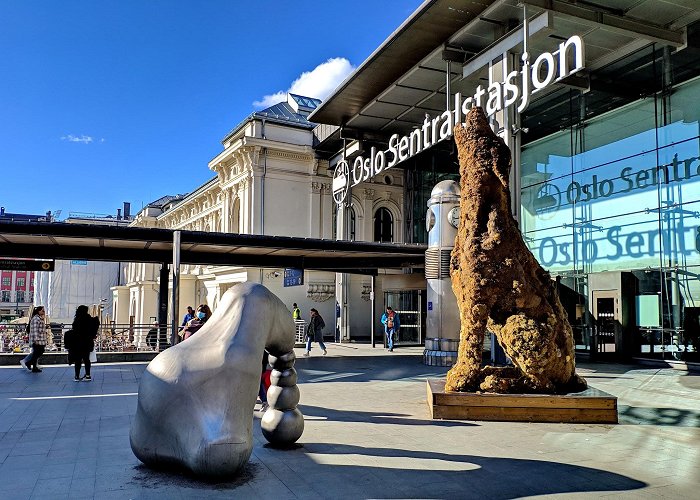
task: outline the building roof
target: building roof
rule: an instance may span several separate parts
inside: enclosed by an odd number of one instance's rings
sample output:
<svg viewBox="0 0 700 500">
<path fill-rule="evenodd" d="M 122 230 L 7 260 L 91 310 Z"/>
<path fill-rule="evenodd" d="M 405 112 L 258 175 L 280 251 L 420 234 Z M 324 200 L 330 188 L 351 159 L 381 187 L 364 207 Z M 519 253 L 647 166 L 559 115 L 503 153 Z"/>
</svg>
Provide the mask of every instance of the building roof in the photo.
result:
<svg viewBox="0 0 700 500">
<path fill-rule="evenodd" d="M 308 118 L 314 122 L 346 127 L 349 138 L 351 129 L 381 133 L 387 137 L 393 133 L 408 133 L 428 115 L 435 117 L 446 109 L 447 58 L 451 61 L 450 74 L 450 94 L 471 95 L 488 77 L 488 62 L 507 50 L 522 51 L 522 26 L 525 4 L 530 22 L 528 50 L 532 58 L 553 48 L 556 44 L 574 34 L 580 35 L 586 44 L 585 62 L 586 72 L 595 76 L 595 72 L 653 43 L 684 52 L 687 42 L 685 27 L 700 19 L 700 8 L 686 0 L 609 0 L 605 2 L 580 2 L 560 0 L 427 0 L 362 63 Z M 538 93 L 534 100 L 539 100 L 556 91 L 562 85 L 552 85 L 550 89 Z M 586 82 L 566 81 L 567 85 L 585 89 Z M 590 81 L 589 86 L 594 92 L 600 82 Z"/>
<path fill-rule="evenodd" d="M 145 208 L 157 208 L 162 210 L 168 205 L 174 202 L 180 201 L 185 198 L 188 194 L 179 194 L 175 195 L 165 195 L 160 198 L 149 203 Z"/>
<path fill-rule="evenodd" d="M 51 218 L 50 214 L 39 215 L 33 214 L 11 213 L 5 211 L 3 206 L 0 210 L 0 220 L 4 221 L 17 222 L 36 222 L 40 220 L 44 221 Z"/>
<path fill-rule="evenodd" d="M 291 93 L 287 95 L 287 101 L 278 103 L 259 111 L 255 111 L 243 120 L 224 137 L 221 142 L 224 143 L 231 137 L 237 133 L 248 122 L 255 119 L 259 119 L 278 123 L 298 128 L 313 129 L 316 125 L 307 119 L 308 114 L 314 110 L 321 104 L 321 100 L 309 97 L 302 96 Z"/>
</svg>

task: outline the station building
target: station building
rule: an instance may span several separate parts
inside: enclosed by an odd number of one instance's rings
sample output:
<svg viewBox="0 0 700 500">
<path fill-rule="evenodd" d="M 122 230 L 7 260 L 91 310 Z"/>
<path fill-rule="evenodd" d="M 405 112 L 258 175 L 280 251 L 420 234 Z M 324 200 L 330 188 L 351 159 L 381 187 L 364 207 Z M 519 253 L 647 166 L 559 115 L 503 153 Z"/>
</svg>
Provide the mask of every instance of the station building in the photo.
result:
<svg viewBox="0 0 700 500">
<path fill-rule="evenodd" d="M 320 104 L 320 100 L 289 94 L 287 100 L 249 115 L 221 139 L 223 150 L 207 163 L 215 176 L 188 194 L 165 196 L 144 207 L 131 222 L 133 226 L 212 232 L 336 239 L 337 229 L 328 161 L 318 156 L 312 147 L 317 141 L 314 131 L 316 125 L 306 118 Z M 179 288 L 180 319 L 184 316 L 187 306 L 206 304 L 215 309 L 224 293 L 236 283 L 251 281 L 265 285 L 290 307 L 296 302 L 302 311 L 302 317 L 308 320 L 310 307 L 316 308 L 326 321 L 325 333 L 332 337 L 336 335 L 336 273 L 304 270 L 293 284 L 284 276 L 293 269 L 182 265 Z M 373 179 L 363 183 L 355 192 L 358 206 L 350 239 L 373 241 L 375 233 L 386 241 L 401 242 L 404 200 L 403 174 L 398 169 L 379 180 Z M 160 266 L 147 263 L 128 263 L 124 283 L 112 288 L 112 306 L 117 324 L 149 325 L 156 321 L 159 295 Z M 353 298 L 344 305 L 351 312 L 343 340 L 366 340 L 370 338 L 371 308 L 371 277 L 366 275 L 347 275 L 348 295 Z M 407 275 L 394 271 L 386 280 L 401 283 L 398 288 L 425 287 L 421 275 Z M 378 210 L 385 216 L 377 225 L 371 216 Z M 381 280 L 377 280 L 377 293 L 381 293 Z M 378 301 L 376 314 L 381 312 L 382 303 Z M 136 335 L 135 343 L 143 341 Z"/>
<path fill-rule="evenodd" d="M 427 0 L 307 118 L 316 124 L 314 149 L 321 162 L 327 162 L 332 175 L 340 238 L 351 238 L 359 219 L 381 220 L 377 206 L 363 203 L 368 183 L 377 191 L 402 186 L 395 198 L 393 241 L 427 242 L 426 211 L 432 189 L 440 180 L 458 180 L 458 163 L 451 132 L 472 106 L 481 106 L 514 155 L 510 181 L 513 214 L 531 251 L 558 283 L 562 300 L 574 330 L 577 351 L 601 357 L 651 357 L 692 359 L 697 356 L 700 323 L 700 4 L 681 0 L 612 0 L 604 2 L 578 2 L 562 0 Z"/>
</svg>

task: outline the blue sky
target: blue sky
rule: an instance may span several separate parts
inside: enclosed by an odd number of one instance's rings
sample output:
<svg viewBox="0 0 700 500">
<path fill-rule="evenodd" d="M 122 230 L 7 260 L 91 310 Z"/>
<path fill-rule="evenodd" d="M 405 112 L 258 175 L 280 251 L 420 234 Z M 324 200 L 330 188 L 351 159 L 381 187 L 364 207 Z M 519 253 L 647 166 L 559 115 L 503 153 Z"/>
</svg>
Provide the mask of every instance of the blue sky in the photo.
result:
<svg viewBox="0 0 700 500">
<path fill-rule="evenodd" d="M 189 192 L 213 176 L 206 163 L 222 150 L 221 138 L 257 107 L 274 99 L 269 96 L 291 89 L 323 93 L 361 62 L 421 4 L 421 0 L 288 1 L 178 0 L 62 1 L 3 0 L 0 6 L 0 163 L 3 185 L 0 203 L 8 212 L 35 213 L 62 210 L 61 219 L 70 212 L 115 213 L 125 200 L 132 203 L 132 212 L 162 195 Z"/>
</svg>

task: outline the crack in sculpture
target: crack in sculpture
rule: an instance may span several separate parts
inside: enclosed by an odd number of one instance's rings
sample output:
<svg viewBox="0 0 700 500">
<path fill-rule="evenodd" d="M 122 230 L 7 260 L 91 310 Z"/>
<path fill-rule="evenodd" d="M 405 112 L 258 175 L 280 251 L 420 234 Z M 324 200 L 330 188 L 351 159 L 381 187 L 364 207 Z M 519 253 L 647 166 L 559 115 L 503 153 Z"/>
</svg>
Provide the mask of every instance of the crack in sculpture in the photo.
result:
<svg viewBox="0 0 700 500">
<path fill-rule="evenodd" d="M 468 113 L 464 126 L 458 125 L 454 131 L 458 151 L 461 179 L 460 222 L 451 260 L 451 278 L 460 311 L 461 326 L 458 361 L 447 374 L 446 391 L 469 391 L 558 393 L 580 391 L 586 387 L 585 381 L 575 373 L 573 334 L 549 273 L 541 267 L 524 242 L 511 210 L 509 179 L 511 154 L 507 146 L 491 129 L 481 108 L 474 108 Z M 505 368 L 481 367 L 484 335 L 488 328 L 495 335 L 514 366 Z"/>
<path fill-rule="evenodd" d="M 186 469 L 197 475 L 214 477 L 234 475 L 248 460 L 252 451 L 253 410 L 260 383 L 260 363 L 264 348 L 270 352 L 273 369 L 269 398 L 270 407 L 263 416 L 261 423 L 264 436 L 273 444 L 286 445 L 294 443 L 302 434 L 304 425 L 302 414 L 296 409 L 299 399 L 294 351 L 295 332 L 291 314 L 279 299 L 262 285 L 241 282 L 224 294 L 216 311 L 203 327 L 189 339 L 162 352 L 147 366 L 140 383 L 137 410 L 130 432 L 131 447 L 137 458 L 147 465 L 156 468 L 173 466 Z"/>
</svg>

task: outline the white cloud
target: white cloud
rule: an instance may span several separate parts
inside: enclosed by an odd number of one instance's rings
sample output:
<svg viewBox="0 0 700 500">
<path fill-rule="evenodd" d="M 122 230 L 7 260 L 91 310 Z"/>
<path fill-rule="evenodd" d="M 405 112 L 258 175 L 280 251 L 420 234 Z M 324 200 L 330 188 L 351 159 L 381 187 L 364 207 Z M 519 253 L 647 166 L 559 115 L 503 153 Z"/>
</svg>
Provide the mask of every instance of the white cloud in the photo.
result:
<svg viewBox="0 0 700 500">
<path fill-rule="evenodd" d="M 79 136 L 75 136 L 71 134 L 69 134 L 61 137 L 61 140 L 70 142 L 74 142 L 88 144 L 93 142 L 93 137 L 84 135 Z"/>
<path fill-rule="evenodd" d="M 256 108 L 265 108 L 286 100 L 287 93 L 292 93 L 308 97 L 312 97 L 324 100 L 355 68 L 347 59 L 338 57 L 339 58 L 332 58 L 310 71 L 304 72 L 293 82 L 288 90 L 284 91 L 279 91 L 272 94 L 266 95 L 260 100 L 253 103 Z"/>
</svg>

